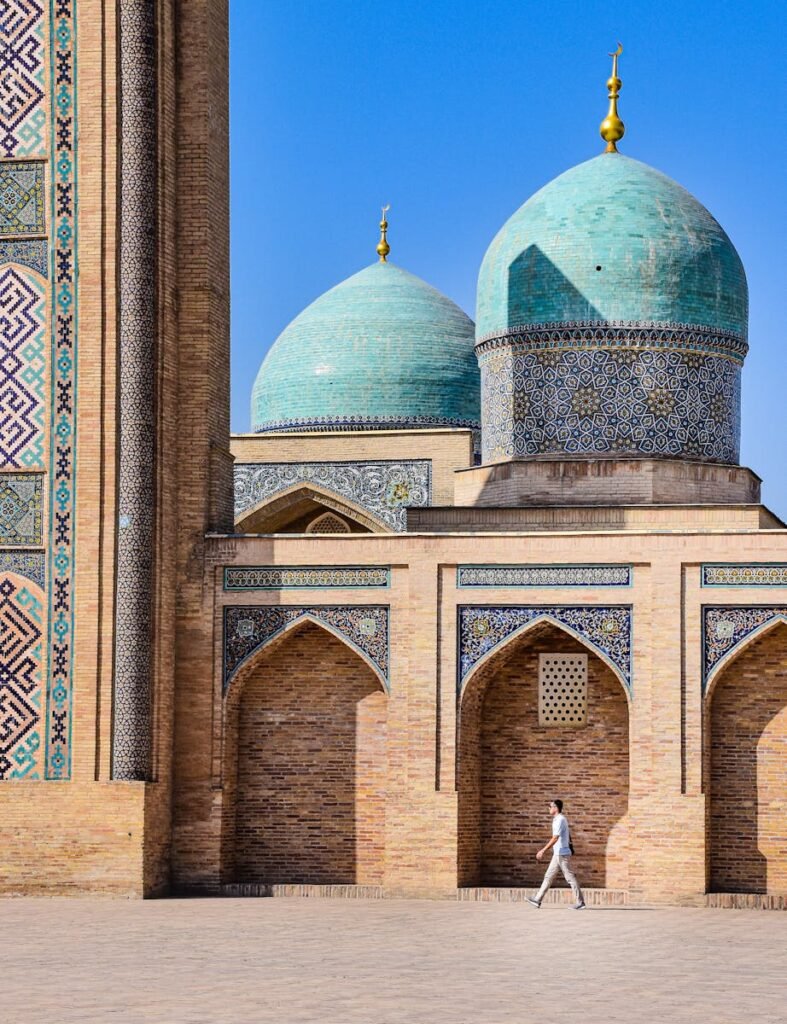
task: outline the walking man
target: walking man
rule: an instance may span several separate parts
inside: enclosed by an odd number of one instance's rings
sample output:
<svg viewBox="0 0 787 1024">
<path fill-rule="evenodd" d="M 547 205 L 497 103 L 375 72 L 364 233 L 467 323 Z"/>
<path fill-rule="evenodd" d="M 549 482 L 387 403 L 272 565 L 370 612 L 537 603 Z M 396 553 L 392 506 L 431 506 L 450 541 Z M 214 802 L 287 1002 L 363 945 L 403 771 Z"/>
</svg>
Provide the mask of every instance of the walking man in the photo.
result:
<svg viewBox="0 0 787 1024">
<path fill-rule="evenodd" d="M 527 901 L 538 909 L 544 897 L 551 885 L 559 868 L 571 888 L 575 899 L 572 909 L 580 910 L 585 907 L 583 893 L 570 865 L 570 859 L 573 851 L 570 839 L 569 824 L 567 819 L 563 814 L 563 801 L 555 798 L 549 805 L 549 810 L 552 817 L 552 838 L 535 856 L 540 862 L 549 849 L 553 850 L 552 858 L 546 872 L 541 886 L 535 897 L 528 897 Z"/>
</svg>

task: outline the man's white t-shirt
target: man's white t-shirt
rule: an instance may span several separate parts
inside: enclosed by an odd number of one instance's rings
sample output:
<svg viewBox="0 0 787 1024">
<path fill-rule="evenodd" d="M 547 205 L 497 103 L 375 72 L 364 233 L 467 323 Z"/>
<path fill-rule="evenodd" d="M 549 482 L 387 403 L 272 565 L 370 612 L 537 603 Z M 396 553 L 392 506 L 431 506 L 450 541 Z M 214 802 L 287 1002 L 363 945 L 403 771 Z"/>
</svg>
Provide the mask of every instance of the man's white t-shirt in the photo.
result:
<svg viewBox="0 0 787 1024">
<path fill-rule="evenodd" d="M 553 855 L 566 856 L 571 856 L 569 825 L 565 816 L 561 813 L 554 816 L 552 823 L 552 836 L 560 836 L 553 848 Z"/>
</svg>

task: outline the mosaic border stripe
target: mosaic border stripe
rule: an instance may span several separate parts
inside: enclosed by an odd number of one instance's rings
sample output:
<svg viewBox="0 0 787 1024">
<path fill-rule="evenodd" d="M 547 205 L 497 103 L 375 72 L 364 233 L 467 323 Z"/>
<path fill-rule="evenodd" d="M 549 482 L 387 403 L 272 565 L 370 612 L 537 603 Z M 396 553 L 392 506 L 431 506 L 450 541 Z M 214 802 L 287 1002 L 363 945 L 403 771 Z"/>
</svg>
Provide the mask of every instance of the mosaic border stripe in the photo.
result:
<svg viewBox="0 0 787 1024">
<path fill-rule="evenodd" d="M 380 566 L 258 566 L 254 567 L 225 567 L 223 575 L 223 590 L 228 591 L 347 588 L 388 588 L 390 584 L 390 567 Z"/>
<path fill-rule="evenodd" d="M 467 680 L 476 667 L 515 633 L 539 620 L 564 628 L 584 642 L 614 670 L 631 697 L 633 684 L 632 664 L 633 654 L 633 610 L 631 605 L 588 605 L 582 606 L 548 605 L 521 606 L 515 605 L 460 605 L 457 609 L 457 631 L 458 653 L 457 692 L 459 697 Z"/>
<path fill-rule="evenodd" d="M 457 567 L 457 588 L 528 587 L 585 587 L 600 586 L 631 587 L 633 579 L 632 566 L 608 564 L 579 564 L 575 565 L 461 565 Z"/>
<path fill-rule="evenodd" d="M 74 605 L 78 322 L 77 191 L 77 0 L 50 0 L 51 148 L 51 210 L 52 319 L 49 556 L 48 674 L 45 779 L 70 779 L 71 772 Z"/>
<path fill-rule="evenodd" d="M 787 563 L 706 563 L 701 565 L 701 587 L 787 587 Z"/>
<path fill-rule="evenodd" d="M 742 606 L 730 605 L 708 606 L 702 606 L 702 660 L 703 670 L 702 689 L 705 694 L 710 681 L 729 659 L 732 654 L 762 630 L 778 621 L 787 622 L 787 606 Z"/>
<path fill-rule="evenodd" d="M 359 654 L 379 677 L 386 691 L 390 693 L 389 666 L 389 624 L 390 610 L 388 605 L 301 606 L 258 605 L 254 606 L 225 606 L 223 614 L 223 691 L 226 696 L 233 679 L 241 667 L 258 651 L 300 621 L 313 621 L 337 635 Z"/>
</svg>

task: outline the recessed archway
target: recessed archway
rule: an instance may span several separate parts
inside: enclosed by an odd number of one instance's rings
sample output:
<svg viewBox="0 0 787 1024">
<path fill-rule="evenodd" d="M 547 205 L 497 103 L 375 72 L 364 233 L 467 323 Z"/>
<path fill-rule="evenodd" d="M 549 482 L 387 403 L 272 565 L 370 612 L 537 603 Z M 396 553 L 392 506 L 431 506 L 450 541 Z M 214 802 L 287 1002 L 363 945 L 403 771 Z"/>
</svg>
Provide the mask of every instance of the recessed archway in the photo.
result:
<svg viewBox="0 0 787 1024">
<path fill-rule="evenodd" d="M 542 621 L 510 638 L 467 679 L 460 702 L 458 760 L 459 820 L 459 885 L 536 886 L 545 869 L 534 856 L 549 834 L 548 802 L 555 797 L 564 799 L 577 854 L 576 869 L 583 885 L 622 889 L 628 887 L 627 819 L 629 783 L 629 723 L 627 694 L 617 675 L 589 646 L 556 625 Z M 551 721 L 543 706 L 539 715 L 539 658 L 557 654 L 587 658 L 586 707 L 574 721 Z"/>
<path fill-rule="evenodd" d="M 709 834 L 708 838 L 709 886 L 711 892 L 787 893 L 787 667 L 787 625 L 778 618 L 743 643 L 710 680 L 705 704 L 705 765 L 709 806 Z"/>
<path fill-rule="evenodd" d="M 223 862 L 223 880 L 269 883 L 336 884 L 383 884 L 387 755 L 387 697 L 376 673 L 346 642 L 310 618 L 294 626 L 253 657 L 232 682 L 225 708 Z"/>
<path fill-rule="evenodd" d="M 315 484 L 303 484 L 299 483 L 262 500 L 236 517 L 235 526 L 237 532 L 257 534 L 286 533 L 305 533 L 316 517 L 330 513 L 345 523 L 350 533 L 386 533 L 391 532 L 388 526 L 359 505 Z"/>
</svg>

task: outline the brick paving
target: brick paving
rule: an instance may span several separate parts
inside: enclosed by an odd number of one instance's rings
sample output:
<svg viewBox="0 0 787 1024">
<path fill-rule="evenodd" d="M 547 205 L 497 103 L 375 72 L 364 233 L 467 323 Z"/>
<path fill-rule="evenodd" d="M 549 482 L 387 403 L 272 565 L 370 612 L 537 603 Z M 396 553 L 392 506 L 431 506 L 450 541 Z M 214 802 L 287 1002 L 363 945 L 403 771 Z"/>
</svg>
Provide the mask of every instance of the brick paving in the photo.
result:
<svg viewBox="0 0 787 1024">
<path fill-rule="evenodd" d="M 562 907 L 534 909 L 522 904 L 376 900 L 279 899 L 193 899 L 137 902 L 91 899 L 19 899 L 0 902 L 3 942 L 0 954 L 0 1020 L 156 1024 L 301 1024 L 499 1024 L 559 1021 L 563 1024 L 625 1021 L 706 1024 L 757 1024 L 787 1020 L 787 915 L 776 912 L 693 909 L 594 908 L 578 913 Z"/>
</svg>

